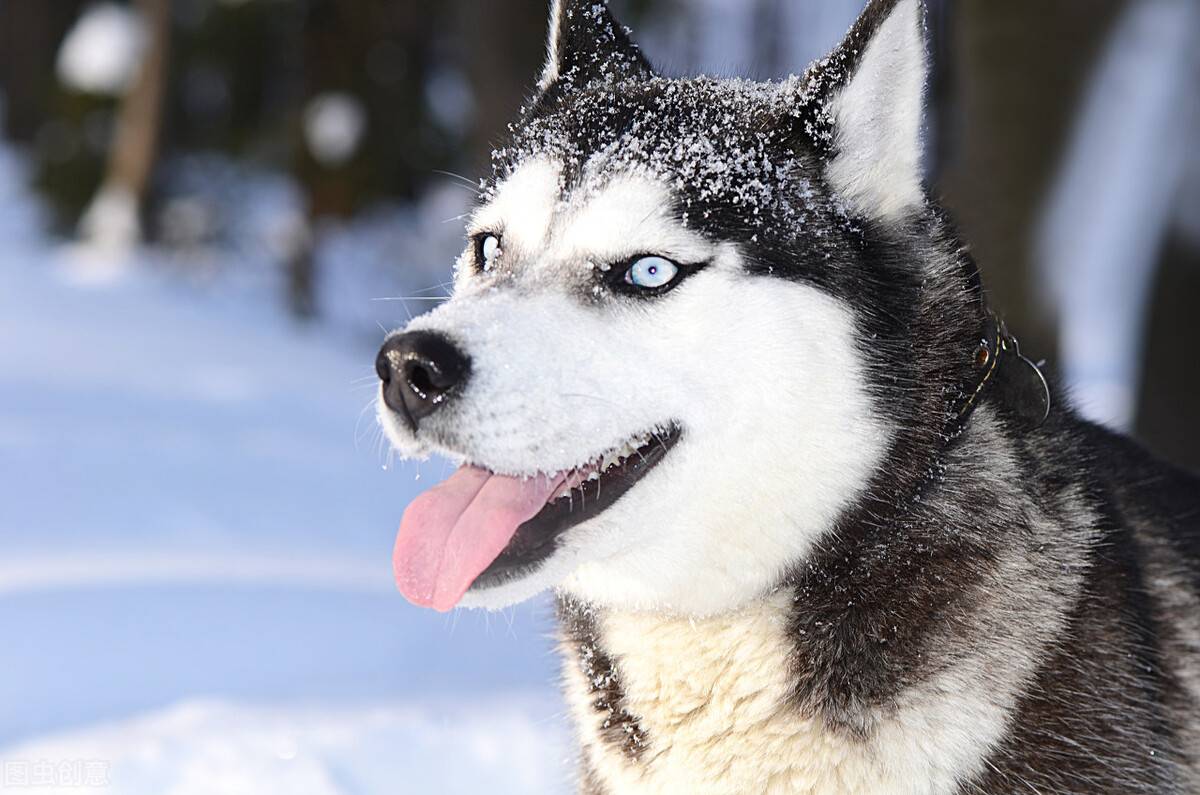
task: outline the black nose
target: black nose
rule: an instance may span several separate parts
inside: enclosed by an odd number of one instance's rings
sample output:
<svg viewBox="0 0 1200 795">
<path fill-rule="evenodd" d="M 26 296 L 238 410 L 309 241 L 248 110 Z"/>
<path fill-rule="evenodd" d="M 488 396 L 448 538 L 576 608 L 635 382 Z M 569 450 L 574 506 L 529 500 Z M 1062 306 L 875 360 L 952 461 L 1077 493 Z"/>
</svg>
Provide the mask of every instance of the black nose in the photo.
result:
<svg viewBox="0 0 1200 795">
<path fill-rule="evenodd" d="M 448 398 L 466 383 L 470 370 L 470 360 L 450 339 L 438 333 L 426 331 L 414 331 L 394 336 L 383 345 L 376 360 L 376 370 L 382 382 L 384 403 L 391 409 L 407 419 L 411 428 L 415 430 L 420 420 L 434 412 L 447 402 Z"/>
</svg>

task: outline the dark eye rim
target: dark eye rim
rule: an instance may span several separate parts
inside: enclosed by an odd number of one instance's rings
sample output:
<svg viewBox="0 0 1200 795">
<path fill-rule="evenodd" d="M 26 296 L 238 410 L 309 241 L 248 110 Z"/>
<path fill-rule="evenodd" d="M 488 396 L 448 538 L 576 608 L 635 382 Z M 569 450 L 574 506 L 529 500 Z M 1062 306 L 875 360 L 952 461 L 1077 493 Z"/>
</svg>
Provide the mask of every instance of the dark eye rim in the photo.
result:
<svg viewBox="0 0 1200 795">
<path fill-rule="evenodd" d="M 471 243 L 473 250 L 475 270 L 480 273 L 485 272 L 485 258 L 483 252 L 483 246 L 488 237 L 495 237 L 500 245 L 504 244 L 502 232 L 490 230 L 476 233 L 471 236 Z"/>
<path fill-rule="evenodd" d="M 706 267 L 708 263 L 683 263 L 659 253 L 646 252 L 624 259 L 622 265 L 610 269 L 609 286 L 614 292 L 641 298 L 653 298 L 664 294 L 674 289 L 687 278 Z M 632 267 L 640 260 L 649 257 L 662 259 L 677 267 L 677 273 L 670 281 L 657 287 L 647 288 L 628 283 L 624 279 Z"/>
</svg>

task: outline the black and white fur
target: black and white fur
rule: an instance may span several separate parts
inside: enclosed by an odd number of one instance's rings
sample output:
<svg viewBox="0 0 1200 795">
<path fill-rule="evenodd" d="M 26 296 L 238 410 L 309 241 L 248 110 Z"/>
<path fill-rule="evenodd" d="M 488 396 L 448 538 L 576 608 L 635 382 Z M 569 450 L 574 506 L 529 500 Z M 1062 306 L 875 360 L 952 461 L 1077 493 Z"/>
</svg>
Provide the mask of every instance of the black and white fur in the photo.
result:
<svg viewBox="0 0 1200 795">
<path fill-rule="evenodd" d="M 1154 460 L 1135 444 L 1078 418 L 1056 390 L 1049 419 L 1032 430 L 1001 390 L 984 389 L 962 428 L 955 415 L 979 380 L 974 360 L 989 313 L 977 268 L 921 182 L 921 113 L 926 61 L 920 0 L 873 0 L 837 50 L 800 77 L 773 84 L 659 77 L 598 0 L 554 0 L 547 66 L 498 163 L 469 232 L 503 234 L 498 266 L 482 273 L 470 246 L 457 266 L 454 298 L 407 328 L 448 334 L 471 355 L 472 376 L 464 390 L 414 432 L 381 403 L 380 417 L 396 447 L 409 456 L 436 452 L 508 475 L 568 471 L 646 431 L 673 422 L 683 433 L 661 463 L 604 512 L 566 531 L 552 556 L 520 577 L 468 592 L 464 605 L 498 608 L 552 587 L 559 593 L 567 694 L 582 748 L 581 790 L 590 793 L 799 793 L 853 795 L 1063 793 L 1162 795 L 1200 791 L 1200 480 Z M 653 299 L 619 294 L 601 276 L 641 253 L 699 266 L 677 288 Z"/>
</svg>

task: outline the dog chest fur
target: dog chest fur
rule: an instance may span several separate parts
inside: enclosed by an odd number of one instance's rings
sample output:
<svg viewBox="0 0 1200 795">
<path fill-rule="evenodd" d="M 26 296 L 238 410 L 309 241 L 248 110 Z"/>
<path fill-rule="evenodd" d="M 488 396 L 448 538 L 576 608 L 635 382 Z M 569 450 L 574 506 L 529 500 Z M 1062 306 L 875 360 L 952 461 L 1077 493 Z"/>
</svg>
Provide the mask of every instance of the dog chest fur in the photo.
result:
<svg viewBox="0 0 1200 795">
<path fill-rule="evenodd" d="M 565 692 L 581 736 L 589 786 L 601 793 L 808 793 L 812 795 L 888 795 L 953 793 L 962 775 L 971 775 L 986 748 L 1003 731 L 1003 712 L 948 675 L 914 689 L 887 711 L 864 737 L 829 727 L 821 717 L 805 713 L 792 696 L 794 649 L 786 633 L 793 593 L 786 590 L 733 613 L 706 619 L 671 618 L 651 613 L 603 612 L 592 616 L 593 635 L 585 640 L 570 636 L 566 641 Z M 619 682 L 621 705 L 596 695 L 611 686 L 613 677 Z M 595 670 L 594 655 L 604 654 L 613 670 Z M 632 742 L 614 742 L 614 734 Z"/>
</svg>

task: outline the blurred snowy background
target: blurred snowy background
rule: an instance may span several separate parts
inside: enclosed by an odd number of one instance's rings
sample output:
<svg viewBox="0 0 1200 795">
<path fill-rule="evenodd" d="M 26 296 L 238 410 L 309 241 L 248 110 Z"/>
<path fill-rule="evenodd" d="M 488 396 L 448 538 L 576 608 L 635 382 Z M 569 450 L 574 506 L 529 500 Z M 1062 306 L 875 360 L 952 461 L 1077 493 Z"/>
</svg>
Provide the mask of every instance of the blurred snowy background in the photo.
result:
<svg viewBox="0 0 1200 795">
<path fill-rule="evenodd" d="M 539 0 L 129 0 L 0 0 L 0 790 L 165 795 L 569 792 L 572 748 L 555 690 L 549 603 L 494 615 L 436 615 L 412 609 L 392 589 L 389 547 L 407 499 L 444 473 L 442 464 L 406 465 L 389 460 L 371 414 L 374 351 L 383 333 L 442 297 L 486 153 L 530 86 L 542 55 L 546 8 Z M 929 176 L 961 223 L 1024 350 L 1062 371 L 1089 415 L 1136 433 L 1169 459 L 1200 467 L 1200 186 L 1196 133 L 1200 95 L 1200 6 L 1192 0 L 933 0 Z M 785 76 L 834 45 L 859 10 L 860 0 L 612 0 L 665 71 Z"/>
</svg>

